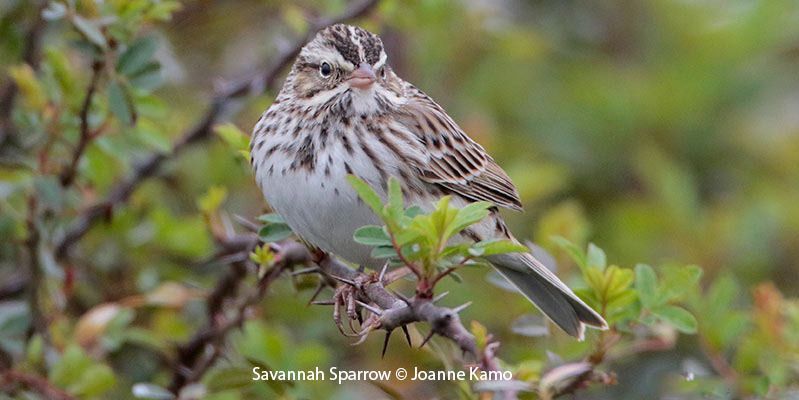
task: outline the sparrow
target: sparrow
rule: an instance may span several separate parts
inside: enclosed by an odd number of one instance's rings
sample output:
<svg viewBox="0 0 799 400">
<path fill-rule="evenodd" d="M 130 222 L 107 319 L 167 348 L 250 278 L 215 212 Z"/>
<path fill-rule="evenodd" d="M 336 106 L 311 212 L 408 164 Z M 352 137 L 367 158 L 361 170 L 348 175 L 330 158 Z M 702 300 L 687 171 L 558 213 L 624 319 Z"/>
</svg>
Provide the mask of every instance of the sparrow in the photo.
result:
<svg viewBox="0 0 799 400">
<path fill-rule="evenodd" d="M 381 225 L 379 218 L 360 199 L 347 180 L 348 175 L 355 175 L 366 182 L 385 198 L 389 178 L 393 176 L 400 182 L 406 203 L 430 211 L 437 200 L 450 195 L 452 204 L 461 207 L 480 200 L 493 204 L 488 218 L 460 232 L 458 240 L 475 242 L 494 239 L 515 240 L 499 212 L 500 208 L 521 211 L 522 207 L 517 190 L 509 177 L 484 149 L 467 135 L 440 105 L 416 87 L 400 78 L 389 66 L 381 38 L 359 27 L 337 24 L 323 29 L 300 51 L 277 97 L 255 125 L 250 144 L 252 167 L 255 179 L 269 204 L 298 236 L 310 244 L 360 266 L 380 269 L 384 261 L 370 257 L 371 248 L 353 241 L 354 230 L 366 225 Z M 565 332 L 582 340 L 586 326 L 607 329 L 606 321 L 578 297 L 553 273 L 529 253 L 509 253 L 486 257 L 488 261 L 544 314 Z"/>
</svg>

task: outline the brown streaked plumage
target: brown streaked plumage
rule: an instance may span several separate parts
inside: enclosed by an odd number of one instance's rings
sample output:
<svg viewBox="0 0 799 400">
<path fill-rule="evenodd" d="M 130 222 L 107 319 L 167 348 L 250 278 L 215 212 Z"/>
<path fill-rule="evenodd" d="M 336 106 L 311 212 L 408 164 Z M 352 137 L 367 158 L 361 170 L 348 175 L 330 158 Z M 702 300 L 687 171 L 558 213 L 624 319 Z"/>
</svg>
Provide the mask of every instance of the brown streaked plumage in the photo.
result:
<svg viewBox="0 0 799 400">
<path fill-rule="evenodd" d="M 438 197 L 450 194 L 454 205 L 462 206 L 475 201 L 488 201 L 496 206 L 488 218 L 461 233 L 460 240 L 475 241 L 497 238 L 513 239 L 496 208 L 522 209 L 517 191 L 510 179 L 481 146 L 469 138 L 438 104 L 420 90 L 398 77 L 386 63 L 387 57 L 379 37 L 360 28 L 344 25 L 334 25 L 323 30 L 302 49 L 277 99 L 256 124 L 251 143 L 253 170 L 257 181 L 270 205 L 283 217 L 295 233 L 310 243 L 359 265 L 378 267 L 380 262 L 370 257 L 370 248 L 353 242 L 352 234 L 359 227 L 380 222 L 369 208 L 361 202 L 345 178 L 354 173 L 384 195 L 387 181 L 391 176 L 399 177 L 407 202 L 429 210 Z M 606 328 L 605 321 L 529 253 L 515 253 L 489 257 L 490 262 L 546 315 L 566 332 L 581 338 L 585 325 Z"/>
</svg>

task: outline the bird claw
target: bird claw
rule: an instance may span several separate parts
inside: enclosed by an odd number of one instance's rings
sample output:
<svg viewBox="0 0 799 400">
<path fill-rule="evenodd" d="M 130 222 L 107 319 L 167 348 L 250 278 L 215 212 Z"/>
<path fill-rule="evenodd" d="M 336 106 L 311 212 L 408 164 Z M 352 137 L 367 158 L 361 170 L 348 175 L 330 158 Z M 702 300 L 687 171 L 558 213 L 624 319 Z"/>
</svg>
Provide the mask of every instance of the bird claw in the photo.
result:
<svg viewBox="0 0 799 400">
<path fill-rule="evenodd" d="M 360 314 L 361 307 L 359 306 L 357 298 L 358 294 L 358 285 L 343 284 L 336 287 L 333 297 L 333 319 L 338 329 L 344 336 L 351 337 L 359 337 L 361 335 L 353 324 L 353 321 L 359 321 L 359 324 L 363 327 L 361 322 L 362 318 Z M 346 332 L 342 321 L 341 310 L 343 308 L 346 314 L 347 324 L 349 328 L 350 332 Z"/>
</svg>

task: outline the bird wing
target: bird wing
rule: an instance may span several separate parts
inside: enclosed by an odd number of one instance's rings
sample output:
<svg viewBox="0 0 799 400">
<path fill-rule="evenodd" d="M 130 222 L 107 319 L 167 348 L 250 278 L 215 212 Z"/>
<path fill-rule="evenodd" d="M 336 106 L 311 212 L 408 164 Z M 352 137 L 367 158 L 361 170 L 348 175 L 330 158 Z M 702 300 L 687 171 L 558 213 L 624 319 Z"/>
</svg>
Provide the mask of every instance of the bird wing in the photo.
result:
<svg viewBox="0 0 799 400">
<path fill-rule="evenodd" d="M 480 145 L 467 136 L 439 105 L 421 91 L 412 87 L 409 94 L 410 100 L 403 106 L 398 118 L 400 123 L 416 135 L 416 139 L 425 147 L 426 160 L 418 166 L 424 181 L 439 185 L 473 201 L 488 201 L 498 206 L 518 210 L 523 210 L 517 190 L 508 176 L 485 151 Z"/>
</svg>

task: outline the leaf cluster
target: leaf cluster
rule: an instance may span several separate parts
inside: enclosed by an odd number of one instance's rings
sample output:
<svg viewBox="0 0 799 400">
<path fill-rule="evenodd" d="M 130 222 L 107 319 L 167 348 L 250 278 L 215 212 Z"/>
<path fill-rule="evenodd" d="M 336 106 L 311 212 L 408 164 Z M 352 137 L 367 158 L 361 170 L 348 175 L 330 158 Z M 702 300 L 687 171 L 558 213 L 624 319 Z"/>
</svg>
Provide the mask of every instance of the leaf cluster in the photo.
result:
<svg viewBox="0 0 799 400">
<path fill-rule="evenodd" d="M 387 200 L 384 204 L 378 193 L 364 181 L 354 176 L 349 176 L 348 180 L 363 201 L 384 222 L 383 226 L 374 225 L 361 227 L 354 234 L 354 240 L 362 244 L 374 247 L 371 256 L 378 258 L 386 258 L 392 263 L 406 265 L 421 279 L 434 285 L 445 274 L 453 274 L 453 268 L 479 263 L 487 256 L 511 252 L 527 252 L 528 248 L 509 240 L 495 239 L 472 242 L 458 235 L 471 226 L 479 223 L 488 217 L 492 205 L 487 202 L 475 202 L 467 204 L 460 208 L 453 206 L 451 196 L 445 196 L 432 205 L 429 214 L 418 206 L 405 207 L 403 195 L 399 181 L 393 177 L 388 180 Z"/>
</svg>

